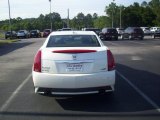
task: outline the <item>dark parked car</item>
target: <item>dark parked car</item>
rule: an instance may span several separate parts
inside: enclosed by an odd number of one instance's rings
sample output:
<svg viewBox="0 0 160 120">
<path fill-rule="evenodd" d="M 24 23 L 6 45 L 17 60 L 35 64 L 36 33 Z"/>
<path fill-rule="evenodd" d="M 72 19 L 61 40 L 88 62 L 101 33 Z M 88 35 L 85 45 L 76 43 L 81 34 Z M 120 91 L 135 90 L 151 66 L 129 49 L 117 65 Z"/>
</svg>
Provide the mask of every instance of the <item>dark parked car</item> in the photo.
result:
<svg viewBox="0 0 160 120">
<path fill-rule="evenodd" d="M 135 38 L 143 40 L 144 36 L 144 34 L 143 30 L 139 27 L 128 27 L 128 29 L 127 27 L 123 33 L 122 32 L 121 39 L 127 39 L 131 40 L 132 39 L 137 39 Z"/>
<path fill-rule="evenodd" d="M 26 30 L 19 30 L 17 33 L 17 38 L 29 38 L 30 36 L 29 32 Z"/>
<path fill-rule="evenodd" d="M 104 28 L 103 27 L 102 32 L 101 31 L 99 35 L 102 40 L 113 40 L 111 39 L 115 40 L 118 40 L 118 33 L 116 29 L 114 28 Z"/>
<path fill-rule="evenodd" d="M 39 30 L 31 30 L 30 33 L 30 37 L 38 37 L 36 38 L 41 37 L 41 34 Z"/>
<path fill-rule="evenodd" d="M 154 38 L 159 37 L 160 37 L 160 29 L 158 29 L 153 33 L 152 38 L 156 39 Z"/>
<path fill-rule="evenodd" d="M 5 34 L 5 39 L 10 38 L 10 39 L 15 38 L 17 38 L 17 33 L 14 31 L 7 31 Z"/>
<path fill-rule="evenodd" d="M 47 36 L 51 33 L 51 29 L 45 29 L 43 32 L 43 37 L 49 37 Z"/>
<path fill-rule="evenodd" d="M 98 36 L 101 31 L 101 29 L 95 28 L 85 28 L 82 30 L 87 31 L 92 31 L 96 33 Z"/>
</svg>

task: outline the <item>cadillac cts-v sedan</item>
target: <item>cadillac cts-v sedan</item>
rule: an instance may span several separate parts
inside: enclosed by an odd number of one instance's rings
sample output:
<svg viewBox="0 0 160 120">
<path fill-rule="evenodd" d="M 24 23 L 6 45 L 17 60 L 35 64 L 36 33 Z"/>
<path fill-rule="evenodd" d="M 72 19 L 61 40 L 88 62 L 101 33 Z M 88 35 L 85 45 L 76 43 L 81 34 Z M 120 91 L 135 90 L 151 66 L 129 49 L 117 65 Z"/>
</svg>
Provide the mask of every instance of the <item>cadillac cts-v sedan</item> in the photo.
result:
<svg viewBox="0 0 160 120">
<path fill-rule="evenodd" d="M 115 64 L 113 56 L 109 48 L 104 45 L 98 36 L 94 32 L 90 31 L 56 31 L 58 32 L 53 32 L 48 36 L 46 40 L 42 46 L 38 51 L 35 56 L 32 71 L 33 81 L 35 89 L 35 93 L 49 94 L 60 95 L 74 95 L 89 94 L 110 92 L 114 91 L 115 79 Z"/>
</svg>

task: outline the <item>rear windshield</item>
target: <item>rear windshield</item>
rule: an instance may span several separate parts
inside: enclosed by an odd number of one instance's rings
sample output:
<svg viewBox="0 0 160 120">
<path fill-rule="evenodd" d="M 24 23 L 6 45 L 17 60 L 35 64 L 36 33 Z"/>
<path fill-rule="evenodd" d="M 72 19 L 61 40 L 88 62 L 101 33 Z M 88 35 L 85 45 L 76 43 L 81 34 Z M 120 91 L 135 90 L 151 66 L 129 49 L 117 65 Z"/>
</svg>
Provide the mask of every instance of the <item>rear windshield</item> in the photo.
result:
<svg viewBox="0 0 160 120">
<path fill-rule="evenodd" d="M 149 28 L 145 28 L 145 30 L 151 30 Z"/>
<path fill-rule="evenodd" d="M 112 32 L 116 33 L 118 31 L 115 29 L 108 29 L 109 34 L 110 33 L 114 33 Z"/>
<path fill-rule="evenodd" d="M 24 33 L 24 31 L 19 31 L 19 33 Z"/>
<path fill-rule="evenodd" d="M 137 29 L 139 28 L 135 29 L 134 28 L 134 32 L 141 33 L 143 32 L 142 29 Z"/>
<path fill-rule="evenodd" d="M 30 32 L 32 33 L 36 33 L 38 31 L 34 30 L 32 31 Z"/>
<path fill-rule="evenodd" d="M 7 32 L 6 33 L 6 34 L 10 34 L 12 32 L 9 31 Z"/>
<path fill-rule="evenodd" d="M 47 45 L 47 47 L 100 47 L 99 41 L 98 41 L 96 36 L 94 35 L 58 35 L 54 36 L 50 36 L 49 41 Z"/>
<path fill-rule="evenodd" d="M 50 30 L 44 30 L 44 32 L 50 32 Z"/>
<path fill-rule="evenodd" d="M 125 29 L 122 28 L 118 29 L 123 31 Z"/>
</svg>

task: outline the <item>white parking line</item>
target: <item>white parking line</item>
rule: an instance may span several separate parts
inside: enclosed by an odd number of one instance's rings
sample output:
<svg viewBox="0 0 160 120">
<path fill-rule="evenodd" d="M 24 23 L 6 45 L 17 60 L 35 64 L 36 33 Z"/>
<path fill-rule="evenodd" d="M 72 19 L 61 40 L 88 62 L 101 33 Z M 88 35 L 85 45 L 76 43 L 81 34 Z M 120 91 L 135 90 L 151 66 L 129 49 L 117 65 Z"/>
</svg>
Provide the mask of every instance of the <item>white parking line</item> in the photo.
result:
<svg viewBox="0 0 160 120">
<path fill-rule="evenodd" d="M 160 112 L 160 107 L 152 100 L 144 93 L 137 87 L 124 76 L 120 73 L 121 72 L 116 71 L 119 75 L 121 77 L 131 86 L 134 90 L 138 93 L 150 104 L 159 112 Z"/>
<path fill-rule="evenodd" d="M 108 41 L 107 40 L 108 43 L 114 46 L 120 46 L 118 44 Z"/>
<path fill-rule="evenodd" d="M 3 105 L 0 109 L 0 113 L 1 112 L 5 111 L 8 107 L 9 105 L 18 93 L 29 80 L 30 79 L 32 74 L 30 73 L 28 76 L 17 88 L 11 95 Z"/>
<path fill-rule="evenodd" d="M 131 60 L 135 61 L 139 61 L 143 59 L 142 58 L 138 56 L 131 56 Z"/>
<path fill-rule="evenodd" d="M 148 45 L 145 43 L 132 41 L 129 41 L 129 42 L 139 44 L 144 45 Z"/>
</svg>

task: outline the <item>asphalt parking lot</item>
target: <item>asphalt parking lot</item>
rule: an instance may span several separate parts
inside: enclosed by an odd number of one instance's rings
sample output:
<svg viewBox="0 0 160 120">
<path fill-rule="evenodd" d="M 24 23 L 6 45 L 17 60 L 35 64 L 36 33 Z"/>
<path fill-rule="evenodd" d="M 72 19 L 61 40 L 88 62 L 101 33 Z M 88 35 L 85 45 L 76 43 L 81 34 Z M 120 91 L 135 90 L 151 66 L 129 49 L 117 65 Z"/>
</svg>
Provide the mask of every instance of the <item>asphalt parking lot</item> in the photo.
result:
<svg viewBox="0 0 160 120">
<path fill-rule="evenodd" d="M 86 120 L 93 119 L 91 120 L 103 119 L 120 120 L 137 119 L 141 120 L 145 119 L 150 120 L 150 119 L 159 120 L 160 118 L 160 61 L 160 39 L 152 39 L 146 36 L 144 40 L 129 40 L 107 41 L 103 41 L 105 45 L 109 47 L 113 53 L 116 63 L 116 83 L 115 90 L 114 94 L 94 95 L 81 96 L 73 97 L 58 97 L 38 95 L 34 93 L 33 85 L 31 75 L 31 70 L 34 56 L 39 47 L 41 46 L 44 41 L 44 38 L 22 39 L 21 41 L 8 45 L 0 46 L 0 67 L 1 65 L 0 74 L 0 120 L 54 120 L 76 120 Z"/>
</svg>

